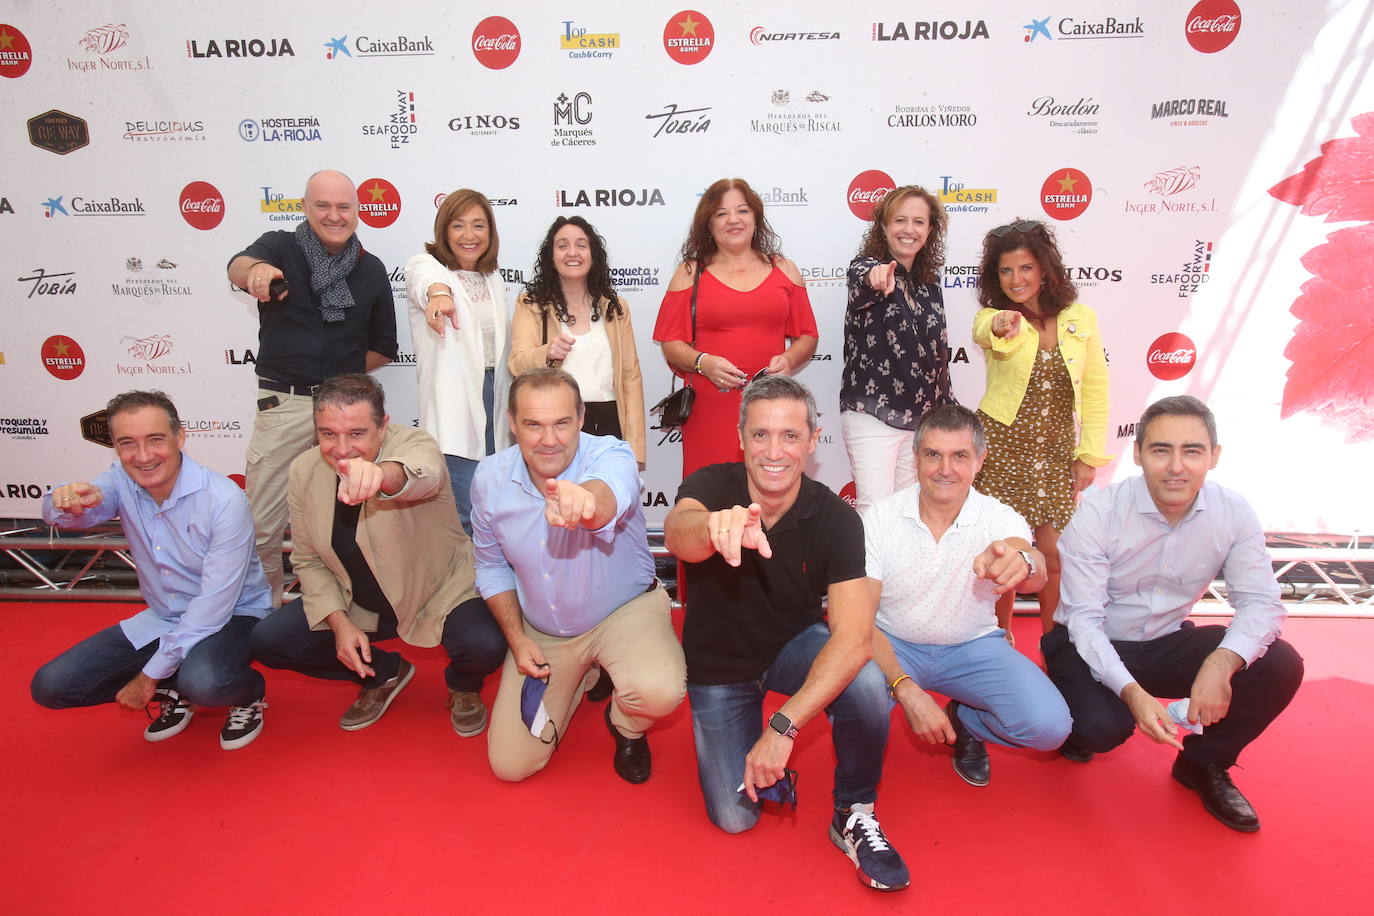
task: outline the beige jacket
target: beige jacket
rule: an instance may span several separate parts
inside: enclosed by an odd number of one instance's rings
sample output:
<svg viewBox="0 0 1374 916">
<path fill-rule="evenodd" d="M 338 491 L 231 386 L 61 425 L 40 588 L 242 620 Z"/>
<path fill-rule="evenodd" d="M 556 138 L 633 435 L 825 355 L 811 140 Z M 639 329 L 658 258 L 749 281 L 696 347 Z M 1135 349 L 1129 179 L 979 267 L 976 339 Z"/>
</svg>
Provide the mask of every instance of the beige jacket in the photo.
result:
<svg viewBox="0 0 1374 916">
<path fill-rule="evenodd" d="M 604 321 L 611 349 L 615 376 L 613 382 L 621 431 L 626 442 L 630 445 L 641 468 L 645 465 L 645 418 L 642 379 L 628 303 L 619 297 L 622 315 L 612 321 Z M 545 333 L 541 333 L 541 310 L 522 293 L 517 300 L 511 326 L 511 345 L 509 368 L 513 376 L 532 368 L 548 365 L 547 344 L 541 344 L 541 340 L 555 338 L 560 332 L 557 319 L 551 309 L 542 319 Z"/>
<path fill-rule="evenodd" d="M 453 608 L 476 595 L 471 542 L 461 528 L 444 459 L 434 438 L 424 430 L 389 425 L 377 461 L 397 461 L 405 467 L 409 486 L 394 498 L 372 498 L 363 505 L 357 525 L 358 546 L 397 616 L 399 635 L 409 644 L 425 647 L 439 645 L 446 618 Z M 325 616 L 344 609 L 351 621 L 366 632 L 376 632 L 379 616 L 353 604 L 351 581 L 331 544 L 338 478 L 316 446 L 293 460 L 288 493 L 293 548 L 292 565 L 300 580 L 306 618 L 312 629 L 326 629 Z"/>
</svg>

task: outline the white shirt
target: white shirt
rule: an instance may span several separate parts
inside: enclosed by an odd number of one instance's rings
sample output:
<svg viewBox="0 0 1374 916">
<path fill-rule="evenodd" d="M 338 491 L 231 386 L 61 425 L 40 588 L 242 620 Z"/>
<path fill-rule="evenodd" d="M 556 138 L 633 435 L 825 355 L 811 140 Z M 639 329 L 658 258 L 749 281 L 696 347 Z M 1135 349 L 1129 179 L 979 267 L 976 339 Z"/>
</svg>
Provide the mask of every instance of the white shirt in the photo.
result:
<svg viewBox="0 0 1374 916">
<path fill-rule="evenodd" d="M 589 321 L 589 330 L 584 334 L 578 336 L 560 321 L 560 330 L 574 336 L 575 342 L 562 366 L 578 383 L 584 402 L 598 402 L 615 401 L 614 378 L 614 368 L 608 335 L 605 326 L 606 318 L 604 314 L 598 321 Z"/>
<path fill-rule="evenodd" d="M 994 581 L 975 577 L 972 561 L 995 540 L 1016 537 L 1031 541 L 1029 526 L 1014 510 L 997 500 L 971 489 L 957 518 L 938 541 L 919 516 L 919 485 L 904 489 L 870 506 L 862 515 L 865 531 L 867 576 L 883 582 L 876 623 L 886 633 L 909 643 L 932 645 L 958 645 L 996 631 Z"/>
</svg>

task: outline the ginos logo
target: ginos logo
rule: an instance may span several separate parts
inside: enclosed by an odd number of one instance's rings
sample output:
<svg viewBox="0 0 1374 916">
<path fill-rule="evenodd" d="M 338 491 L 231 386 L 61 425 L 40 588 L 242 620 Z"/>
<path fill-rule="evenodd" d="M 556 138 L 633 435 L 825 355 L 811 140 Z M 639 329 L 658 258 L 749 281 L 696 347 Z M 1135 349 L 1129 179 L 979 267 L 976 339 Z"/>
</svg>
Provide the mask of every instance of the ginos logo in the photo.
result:
<svg viewBox="0 0 1374 916">
<path fill-rule="evenodd" d="M 383 228 L 391 225 L 398 219 L 401 208 L 401 201 L 399 193 L 395 186 L 385 179 L 373 178 L 365 181 L 358 186 L 359 217 L 364 223 L 374 228 Z"/>
<path fill-rule="evenodd" d="M 1092 185 L 1087 175 L 1081 171 L 1073 168 L 1065 168 L 1056 171 L 1049 176 L 1042 185 L 1041 198 L 1042 207 L 1048 216 L 1057 220 L 1070 220 L 1080 215 L 1088 208 L 1092 194 Z"/>
<path fill-rule="evenodd" d="M 841 488 L 838 495 L 852 508 L 857 508 L 857 502 L 856 485 L 855 481 L 851 480 Z"/>
<path fill-rule="evenodd" d="M 474 30 L 472 38 L 472 50 L 478 62 L 489 69 L 498 70 L 507 68 L 515 61 L 519 54 L 521 45 L 520 35 L 514 23 L 502 16 L 490 16 L 480 22 Z"/>
<path fill-rule="evenodd" d="M 701 62 L 710 54 L 714 44 L 714 32 L 712 24 L 704 14 L 694 10 L 684 10 L 671 17 L 664 28 L 663 41 L 666 53 L 675 61 L 681 64 L 690 65 Z"/>
<path fill-rule="evenodd" d="M 205 181 L 193 181 L 184 187 L 180 195 L 180 211 L 183 218 L 188 224 L 199 230 L 209 230 L 218 226 L 224 217 L 225 209 L 223 197 L 216 187 Z"/>
<path fill-rule="evenodd" d="M 1190 11 L 1186 19 L 1185 35 L 1190 45 L 1197 51 L 1203 53 L 1215 53 L 1228 47 L 1238 35 L 1241 24 L 1241 12 L 1234 0 L 1200 0 Z"/>
<path fill-rule="evenodd" d="M 883 197 L 895 188 L 895 182 L 890 176 L 880 170 L 869 170 L 861 173 L 854 178 L 849 186 L 847 201 L 849 207 L 855 216 L 865 221 L 871 220 L 874 208 Z"/>
<path fill-rule="evenodd" d="M 0 24 L 0 76 L 8 78 L 17 78 L 23 76 L 30 68 L 32 61 L 31 46 L 23 33 L 12 25 Z"/>
<path fill-rule="evenodd" d="M 1180 333 L 1172 332 L 1161 336 L 1152 343 L 1148 351 L 1146 363 L 1149 370 L 1156 378 L 1167 381 L 1179 379 L 1190 372 L 1196 362 L 1196 349 L 1192 339 Z"/>
<path fill-rule="evenodd" d="M 60 380 L 73 380 L 82 374 L 86 365 L 84 353 L 79 344 L 68 336 L 56 335 L 45 340 L 41 348 L 42 363 L 49 373 Z"/>
</svg>

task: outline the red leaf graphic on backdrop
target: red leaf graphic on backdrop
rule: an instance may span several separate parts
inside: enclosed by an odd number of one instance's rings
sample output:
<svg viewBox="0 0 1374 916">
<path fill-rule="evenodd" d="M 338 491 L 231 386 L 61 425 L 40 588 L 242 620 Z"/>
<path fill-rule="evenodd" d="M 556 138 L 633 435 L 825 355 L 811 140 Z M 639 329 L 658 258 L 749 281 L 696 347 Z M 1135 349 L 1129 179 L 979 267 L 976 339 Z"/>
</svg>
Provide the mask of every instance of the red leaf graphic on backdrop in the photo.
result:
<svg viewBox="0 0 1374 916">
<path fill-rule="evenodd" d="M 1285 418 L 1303 410 L 1321 418 L 1323 422 L 1344 431 L 1347 443 L 1374 440 L 1374 224 L 1367 223 L 1329 234 L 1326 243 L 1308 252 L 1300 261 L 1315 277 L 1304 284 L 1290 311 L 1300 321 L 1283 353 L 1290 361 L 1280 415 Z M 1326 214 L 1327 221 L 1348 220 L 1374 221 L 1374 113 L 1364 113 L 1352 119 L 1359 137 L 1332 140 L 1322 145 L 1322 155 L 1308 163 L 1301 174 L 1291 176 L 1270 189 L 1271 196 L 1300 207 L 1306 215 Z"/>
<path fill-rule="evenodd" d="M 1351 119 L 1358 136 L 1332 140 L 1321 145 L 1322 155 L 1307 163 L 1302 173 L 1290 177 L 1269 189 L 1270 194 L 1280 200 L 1300 207 L 1306 216 L 1326 214 L 1326 221 L 1374 221 L 1374 113 L 1364 113 Z"/>
<path fill-rule="evenodd" d="M 1299 411 L 1308 411 L 1345 430 L 1347 443 L 1374 439 L 1374 287 L 1371 272 L 1374 268 L 1374 225 L 1368 224 L 1333 232 L 1325 243 L 1304 255 L 1301 263 L 1316 276 L 1304 284 L 1290 311 L 1301 320 L 1283 354 L 1291 361 L 1284 392 L 1281 417 L 1286 418 Z"/>
</svg>

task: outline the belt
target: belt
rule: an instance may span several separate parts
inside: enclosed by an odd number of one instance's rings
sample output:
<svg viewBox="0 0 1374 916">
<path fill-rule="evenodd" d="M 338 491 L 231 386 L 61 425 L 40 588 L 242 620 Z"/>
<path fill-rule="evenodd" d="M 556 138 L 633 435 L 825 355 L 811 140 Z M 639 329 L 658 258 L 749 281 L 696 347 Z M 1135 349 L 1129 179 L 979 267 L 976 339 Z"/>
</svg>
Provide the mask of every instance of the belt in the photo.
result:
<svg viewBox="0 0 1374 916">
<path fill-rule="evenodd" d="M 285 394 L 305 396 L 312 396 L 319 385 L 300 386 L 302 385 L 293 386 L 258 376 L 258 386 L 263 389 Z"/>
</svg>

